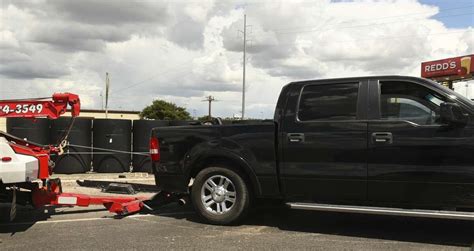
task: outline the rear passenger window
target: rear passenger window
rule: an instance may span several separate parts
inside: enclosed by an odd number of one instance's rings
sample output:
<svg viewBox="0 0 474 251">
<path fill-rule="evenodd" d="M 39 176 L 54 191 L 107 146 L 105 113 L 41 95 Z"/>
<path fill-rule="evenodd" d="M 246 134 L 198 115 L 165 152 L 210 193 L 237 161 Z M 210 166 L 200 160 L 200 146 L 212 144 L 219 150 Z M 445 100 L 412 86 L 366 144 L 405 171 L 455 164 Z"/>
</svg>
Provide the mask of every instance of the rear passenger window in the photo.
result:
<svg viewBox="0 0 474 251">
<path fill-rule="evenodd" d="M 359 83 L 345 83 L 343 84 L 335 84 L 313 85 L 305 86 L 301 95 L 298 112 L 298 119 L 301 121 L 335 120 L 356 120 L 357 102 Z"/>
</svg>

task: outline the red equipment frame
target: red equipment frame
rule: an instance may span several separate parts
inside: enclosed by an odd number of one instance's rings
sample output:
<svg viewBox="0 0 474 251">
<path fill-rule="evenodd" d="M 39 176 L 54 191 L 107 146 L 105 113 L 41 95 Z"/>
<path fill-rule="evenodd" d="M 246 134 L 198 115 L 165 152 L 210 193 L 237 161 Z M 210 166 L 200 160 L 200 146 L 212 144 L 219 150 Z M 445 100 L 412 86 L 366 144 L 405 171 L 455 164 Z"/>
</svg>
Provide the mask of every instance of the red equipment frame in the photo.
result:
<svg viewBox="0 0 474 251">
<path fill-rule="evenodd" d="M 102 205 L 112 212 L 120 215 L 124 215 L 137 212 L 146 206 L 143 201 L 149 198 L 137 197 L 99 196 L 91 196 L 83 194 L 69 193 L 63 193 L 60 180 L 58 179 L 49 179 L 52 172 L 52 166 L 50 163 L 50 154 L 55 153 L 62 154 L 62 145 L 56 146 L 53 145 L 43 146 L 21 139 L 9 134 L 0 131 L 0 136 L 5 137 L 8 141 L 15 153 L 34 157 L 38 159 L 39 166 L 38 179 L 43 180 L 43 186 L 39 183 L 29 182 L 27 186 L 23 184 L 12 184 L 16 187 L 25 187 L 31 189 L 31 204 L 36 208 L 47 206 L 77 206 L 86 207 L 90 205 Z M 29 118 L 33 119 L 42 117 L 50 119 L 56 119 L 66 112 L 68 105 L 71 107 L 71 116 L 74 118 L 80 115 L 80 100 L 77 94 L 65 93 L 56 93 L 50 98 L 25 99 L 7 100 L 0 100 L 0 117 L 14 117 Z M 72 127 L 73 120 L 72 118 L 70 127 Z"/>
<path fill-rule="evenodd" d="M 56 119 L 66 112 L 67 105 L 71 105 L 71 114 L 73 118 L 79 116 L 80 110 L 80 100 L 77 94 L 65 93 L 54 93 L 50 101 L 49 98 L 26 99 L 4 100 L 0 100 L 0 117 L 10 117 L 33 118 L 45 117 L 51 119 Z"/>
</svg>

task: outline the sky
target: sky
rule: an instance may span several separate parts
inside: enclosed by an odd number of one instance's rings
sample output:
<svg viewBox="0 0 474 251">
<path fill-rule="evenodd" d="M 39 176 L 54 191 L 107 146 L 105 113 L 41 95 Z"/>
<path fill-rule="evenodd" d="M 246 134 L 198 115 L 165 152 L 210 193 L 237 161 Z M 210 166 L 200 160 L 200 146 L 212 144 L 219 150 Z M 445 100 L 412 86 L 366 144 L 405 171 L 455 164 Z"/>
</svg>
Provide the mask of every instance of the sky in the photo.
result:
<svg viewBox="0 0 474 251">
<path fill-rule="evenodd" d="M 192 116 L 201 116 L 207 114 L 207 103 L 202 101 L 209 95 L 214 96 L 213 115 L 223 117 L 239 115 L 241 111 L 243 50 L 243 15 L 247 16 L 247 34 L 246 117 L 271 119 L 281 87 L 290 82 L 299 80 L 388 74 L 420 76 L 420 62 L 470 54 L 474 54 L 474 3 L 469 0 L 361 0 L 354 1 L 308 0 L 171 0 L 141 1 L 86 0 L 78 1 L 56 0 L 0 0 L 0 99 L 47 97 L 56 92 L 70 92 L 79 94 L 83 108 L 101 109 L 104 103 L 106 71 L 110 74 L 109 108 L 116 110 L 141 110 L 155 99 L 163 99 L 185 107 Z M 474 85 L 466 89 L 464 82 L 455 85 L 457 91 L 474 99 Z"/>
<path fill-rule="evenodd" d="M 439 9 L 439 13 L 433 16 L 433 18 L 442 22 L 443 22 L 446 27 L 451 28 L 465 28 L 471 26 L 472 28 L 474 21 L 473 13 L 474 9 L 474 2 L 471 0 L 422 0 L 421 3 L 424 4 L 437 6 Z"/>
</svg>

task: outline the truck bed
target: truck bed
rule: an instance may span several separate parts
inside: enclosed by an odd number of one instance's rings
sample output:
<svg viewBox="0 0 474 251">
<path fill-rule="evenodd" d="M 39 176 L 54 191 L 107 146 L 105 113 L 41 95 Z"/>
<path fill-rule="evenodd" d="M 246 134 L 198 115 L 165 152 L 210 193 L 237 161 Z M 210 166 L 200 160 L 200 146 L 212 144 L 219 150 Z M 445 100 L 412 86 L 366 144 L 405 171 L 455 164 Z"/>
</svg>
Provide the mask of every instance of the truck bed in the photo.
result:
<svg viewBox="0 0 474 251">
<path fill-rule="evenodd" d="M 158 185 L 164 190 L 174 192 L 186 192 L 188 180 L 182 180 L 182 177 L 188 177 L 193 175 L 193 168 L 197 168 L 208 159 L 233 159 L 238 163 L 245 165 L 247 172 L 253 172 L 257 178 L 253 181 L 257 194 L 264 196 L 274 196 L 279 194 L 279 189 L 277 176 L 276 141 L 275 135 L 277 126 L 272 122 L 238 125 L 193 126 L 184 126 L 157 128 L 152 129 L 152 137 L 157 137 L 160 143 L 161 157 L 160 163 L 154 167 Z"/>
</svg>

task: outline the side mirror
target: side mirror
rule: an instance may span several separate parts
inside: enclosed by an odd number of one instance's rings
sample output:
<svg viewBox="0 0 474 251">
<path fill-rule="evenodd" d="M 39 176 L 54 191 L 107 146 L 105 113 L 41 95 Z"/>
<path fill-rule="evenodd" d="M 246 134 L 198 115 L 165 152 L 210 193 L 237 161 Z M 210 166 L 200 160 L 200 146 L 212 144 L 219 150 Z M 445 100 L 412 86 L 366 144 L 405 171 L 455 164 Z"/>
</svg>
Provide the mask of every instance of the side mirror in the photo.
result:
<svg viewBox="0 0 474 251">
<path fill-rule="evenodd" d="M 464 114 L 461 108 L 458 104 L 445 102 L 440 104 L 440 118 L 442 123 L 444 123 L 452 125 L 466 125 L 468 121 L 468 115 Z"/>
</svg>

